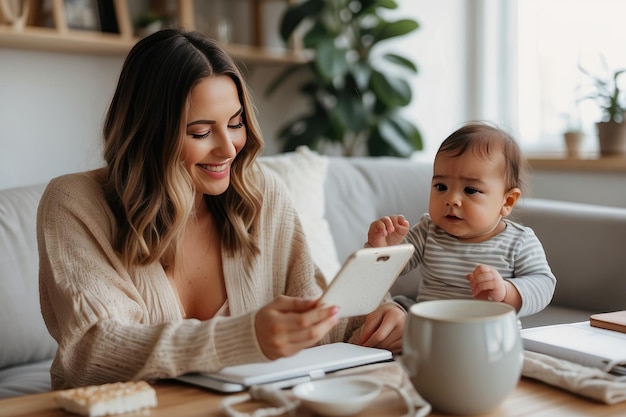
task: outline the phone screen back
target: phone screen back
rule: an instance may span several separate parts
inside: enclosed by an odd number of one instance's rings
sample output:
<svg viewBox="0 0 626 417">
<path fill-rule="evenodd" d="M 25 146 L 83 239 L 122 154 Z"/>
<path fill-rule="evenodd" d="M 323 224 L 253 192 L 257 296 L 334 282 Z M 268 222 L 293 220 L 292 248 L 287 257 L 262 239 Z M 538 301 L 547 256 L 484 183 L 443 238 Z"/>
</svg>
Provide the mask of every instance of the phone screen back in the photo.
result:
<svg viewBox="0 0 626 417">
<path fill-rule="evenodd" d="M 349 317 L 369 314 L 376 309 L 403 269 L 414 251 L 413 244 L 402 244 L 393 246 L 374 248 L 366 248 L 360 249 L 350 255 L 338 273 L 322 296 L 321 303 L 329 305 L 336 305 L 340 307 L 339 317 Z"/>
</svg>

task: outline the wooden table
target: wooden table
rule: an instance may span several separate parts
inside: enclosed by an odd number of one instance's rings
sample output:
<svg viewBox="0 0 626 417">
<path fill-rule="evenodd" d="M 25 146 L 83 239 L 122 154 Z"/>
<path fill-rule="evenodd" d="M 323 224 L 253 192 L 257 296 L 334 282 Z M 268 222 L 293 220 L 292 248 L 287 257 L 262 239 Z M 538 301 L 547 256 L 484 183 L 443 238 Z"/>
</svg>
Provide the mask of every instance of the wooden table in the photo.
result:
<svg viewBox="0 0 626 417">
<path fill-rule="evenodd" d="M 595 402 L 523 377 L 518 385 L 501 406 L 485 417 L 514 417 L 543 416 L 547 417 L 574 416 L 626 416 L 626 402 L 611 406 Z M 159 406 L 147 412 L 128 413 L 123 416 L 178 417 L 210 417 L 225 416 L 220 411 L 219 407 L 224 395 L 172 381 L 163 381 L 155 384 Z M 0 400 L 0 417 L 32 416 L 43 417 L 71 417 L 72 415 L 61 410 L 54 401 L 54 392 L 45 393 Z M 404 403 L 392 389 L 385 389 L 373 404 L 361 413 L 357 417 L 400 417 L 406 413 Z M 236 407 L 238 411 L 251 412 L 261 404 L 249 402 Z M 315 415 L 300 407 L 297 416 L 308 417 Z M 431 416 L 443 416 L 434 411 Z"/>
</svg>

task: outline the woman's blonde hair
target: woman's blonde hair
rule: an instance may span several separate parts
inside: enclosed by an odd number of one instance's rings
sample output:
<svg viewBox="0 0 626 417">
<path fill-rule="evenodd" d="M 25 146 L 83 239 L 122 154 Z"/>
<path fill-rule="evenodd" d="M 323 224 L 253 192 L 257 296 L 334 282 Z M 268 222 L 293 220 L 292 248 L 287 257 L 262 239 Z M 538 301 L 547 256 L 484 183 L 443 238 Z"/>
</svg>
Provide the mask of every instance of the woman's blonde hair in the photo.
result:
<svg viewBox="0 0 626 417">
<path fill-rule="evenodd" d="M 222 240 L 219 244 L 231 255 L 241 251 L 249 264 L 260 251 L 254 240 L 262 198 L 255 160 L 262 150 L 263 142 L 254 112 L 254 107 L 241 73 L 231 58 L 216 42 L 197 32 L 190 32 L 177 29 L 165 29 L 140 40 L 131 50 L 124 63 L 116 90 L 104 123 L 104 156 L 106 163 L 105 193 L 115 215 L 118 227 L 114 239 L 114 244 L 126 266 L 131 267 L 160 261 L 167 267 L 175 264 L 180 237 L 192 212 L 195 192 L 192 181 L 181 160 L 186 108 L 191 90 L 200 81 L 208 77 L 220 75 L 229 76 L 235 83 L 243 109 L 243 119 L 247 134 L 246 144 L 234 160 L 231 169 L 231 183 L 226 192 L 217 196 L 205 196 L 205 200 L 221 230 Z"/>
</svg>

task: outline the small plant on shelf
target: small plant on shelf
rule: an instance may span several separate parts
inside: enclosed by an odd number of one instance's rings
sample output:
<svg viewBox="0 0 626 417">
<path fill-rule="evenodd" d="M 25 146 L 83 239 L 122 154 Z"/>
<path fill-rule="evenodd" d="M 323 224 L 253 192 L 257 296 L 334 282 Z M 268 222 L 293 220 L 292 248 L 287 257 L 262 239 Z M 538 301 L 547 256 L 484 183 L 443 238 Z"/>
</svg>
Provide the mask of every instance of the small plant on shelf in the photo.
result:
<svg viewBox="0 0 626 417">
<path fill-rule="evenodd" d="M 581 100 L 593 100 L 596 104 L 601 112 L 601 119 L 596 124 L 598 135 L 600 156 L 626 155 L 626 125 L 624 116 L 626 109 L 626 104 L 623 90 L 620 87 L 619 82 L 620 76 L 626 72 L 626 68 L 613 71 L 609 70 L 605 60 L 601 60 L 606 73 L 606 77 L 600 77 L 593 74 L 580 65 L 579 66 L 580 71 L 588 77 L 592 82 L 592 91 L 583 96 Z"/>
<path fill-rule="evenodd" d="M 624 100 L 623 91 L 621 90 L 618 82 L 620 77 L 626 70 L 622 69 L 617 70 L 612 73 L 609 71 L 605 61 L 603 60 L 604 67 L 607 72 L 607 77 L 600 77 L 591 73 L 579 64 L 580 71 L 592 80 L 593 91 L 583 97 L 581 100 L 586 100 L 590 99 L 595 101 L 602 114 L 602 121 L 607 122 L 612 122 L 621 123 L 624 119 L 624 114 L 626 107 Z"/>
</svg>

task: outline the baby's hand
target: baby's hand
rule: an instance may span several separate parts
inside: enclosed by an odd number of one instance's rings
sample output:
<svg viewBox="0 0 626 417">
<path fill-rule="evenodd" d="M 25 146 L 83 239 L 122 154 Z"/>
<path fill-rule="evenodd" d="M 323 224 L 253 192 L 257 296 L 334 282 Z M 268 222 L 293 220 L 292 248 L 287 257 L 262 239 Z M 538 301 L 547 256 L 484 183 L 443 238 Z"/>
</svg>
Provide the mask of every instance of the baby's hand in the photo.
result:
<svg viewBox="0 0 626 417">
<path fill-rule="evenodd" d="M 402 243 L 404 236 L 408 233 L 410 225 L 408 221 L 401 215 L 394 215 L 390 216 L 385 216 L 371 223 L 368 232 L 368 244 L 373 247 L 380 247 L 394 245 Z"/>
<path fill-rule="evenodd" d="M 473 272 L 467 275 L 467 278 L 470 284 L 473 298 L 483 300 L 488 300 L 500 302 L 504 301 L 507 293 L 504 280 L 501 276 L 498 271 L 491 267 L 486 265 L 478 265 Z"/>
</svg>

